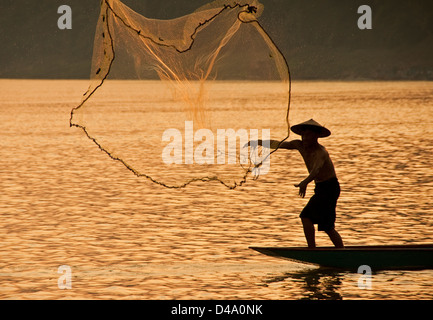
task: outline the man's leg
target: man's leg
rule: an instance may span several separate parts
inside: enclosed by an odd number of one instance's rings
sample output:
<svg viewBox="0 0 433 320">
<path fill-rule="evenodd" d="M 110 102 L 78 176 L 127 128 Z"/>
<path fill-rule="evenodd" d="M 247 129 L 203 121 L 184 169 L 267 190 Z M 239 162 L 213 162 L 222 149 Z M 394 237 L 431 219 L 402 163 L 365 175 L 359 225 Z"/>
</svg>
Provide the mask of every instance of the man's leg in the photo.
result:
<svg viewBox="0 0 433 320">
<path fill-rule="evenodd" d="M 301 219 L 303 226 L 304 232 L 307 242 L 309 248 L 314 248 L 316 247 L 315 242 L 315 231 L 314 226 L 312 222 L 309 218 L 301 218 Z"/>
<path fill-rule="evenodd" d="M 338 232 L 334 229 L 331 230 L 326 232 L 330 238 L 336 248 L 343 248 L 344 246 L 342 239 Z"/>
</svg>

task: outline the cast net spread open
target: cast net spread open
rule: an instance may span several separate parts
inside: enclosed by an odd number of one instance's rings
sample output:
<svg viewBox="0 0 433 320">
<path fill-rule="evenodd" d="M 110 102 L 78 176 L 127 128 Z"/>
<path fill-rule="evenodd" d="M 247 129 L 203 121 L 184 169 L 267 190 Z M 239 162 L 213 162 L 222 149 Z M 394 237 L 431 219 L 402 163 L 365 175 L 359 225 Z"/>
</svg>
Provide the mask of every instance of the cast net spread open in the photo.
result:
<svg viewBox="0 0 433 320">
<path fill-rule="evenodd" d="M 256 19 L 263 10 L 263 6 L 255 0 L 237 1 L 216 1 L 202 7 L 191 14 L 170 20 L 151 19 L 139 14 L 117 0 L 102 0 L 100 14 L 95 35 L 91 73 L 91 83 L 80 104 L 71 111 L 70 125 L 81 128 L 89 139 L 110 157 L 119 162 L 138 177 L 142 177 L 166 187 L 183 187 L 195 181 L 217 181 L 232 189 L 242 184 L 250 177 L 255 178 L 269 170 L 269 148 L 243 147 L 248 140 L 269 139 L 271 135 L 282 141 L 289 136 L 288 116 L 290 101 L 290 76 L 287 63 L 283 55 Z"/>
</svg>

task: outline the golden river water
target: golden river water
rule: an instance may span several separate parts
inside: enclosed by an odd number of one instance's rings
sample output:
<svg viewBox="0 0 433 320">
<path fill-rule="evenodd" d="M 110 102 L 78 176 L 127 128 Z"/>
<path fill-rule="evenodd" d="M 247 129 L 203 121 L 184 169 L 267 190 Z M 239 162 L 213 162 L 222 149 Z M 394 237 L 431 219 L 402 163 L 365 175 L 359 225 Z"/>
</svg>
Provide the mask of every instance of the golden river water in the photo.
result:
<svg viewBox="0 0 433 320">
<path fill-rule="evenodd" d="M 167 189 L 137 177 L 102 152 L 77 128 L 69 128 L 69 111 L 77 105 L 89 81 L 73 80 L 0 80 L 0 299 L 433 299 L 433 270 L 374 272 L 370 289 L 358 288 L 359 274 L 319 268 L 264 256 L 250 250 L 248 246 L 306 246 L 299 215 L 314 189 L 310 185 L 305 199 L 300 198 L 294 185 L 306 177 L 306 169 L 299 154 L 292 151 L 279 151 L 272 155 L 270 173 L 231 191 L 217 183 L 197 183 L 180 190 Z M 292 124 L 314 118 L 332 130 L 332 136 L 322 140 L 333 160 L 342 189 L 337 209 L 337 228 L 347 245 L 433 243 L 433 82 L 298 82 L 294 81 L 292 89 L 293 96 L 290 120 Z M 68 266 L 71 276 L 70 289 L 60 289 L 58 268 Z M 323 246 L 331 245 L 325 233 L 317 233 L 317 244 Z"/>
</svg>

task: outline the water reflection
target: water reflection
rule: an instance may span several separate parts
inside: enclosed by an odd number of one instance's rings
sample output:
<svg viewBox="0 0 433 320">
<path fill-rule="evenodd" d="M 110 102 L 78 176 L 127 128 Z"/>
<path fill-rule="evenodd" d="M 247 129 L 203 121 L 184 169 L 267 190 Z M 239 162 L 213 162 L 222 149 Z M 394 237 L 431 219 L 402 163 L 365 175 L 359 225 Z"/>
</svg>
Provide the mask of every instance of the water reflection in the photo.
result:
<svg viewBox="0 0 433 320">
<path fill-rule="evenodd" d="M 301 291 L 298 299 L 305 300 L 342 300 L 343 298 L 341 293 L 342 281 L 344 276 L 342 272 L 338 272 L 332 269 L 324 268 L 320 268 L 316 269 L 311 269 L 285 273 L 282 275 L 277 276 L 264 280 L 265 284 L 270 284 L 278 282 L 285 282 L 288 286 L 292 287 L 293 283 L 297 283 Z"/>
</svg>

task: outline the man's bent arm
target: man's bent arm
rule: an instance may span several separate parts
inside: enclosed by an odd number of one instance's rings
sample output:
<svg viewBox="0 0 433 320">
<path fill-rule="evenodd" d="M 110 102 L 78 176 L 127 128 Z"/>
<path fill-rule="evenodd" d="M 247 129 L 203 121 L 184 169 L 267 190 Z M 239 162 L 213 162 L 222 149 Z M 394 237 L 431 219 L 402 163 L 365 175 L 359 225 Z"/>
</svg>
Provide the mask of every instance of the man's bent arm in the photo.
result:
<svg viewBox="0 0 433 320">
<path fill-rule="evenodd" d="M 295 184 L 295 187 L 299 187 L 299 194 L 302 198 L 303 197 L 305 196 L 307 187 L 310 182 L 314 180 L 319 173 L 324 163 L 324 158 L 323 156 L 319 158 L 321 159 L 316 160 L 316 162 L 313 168 L 310 172 L 308 177 L 298 184 Z"/>
</svg>

